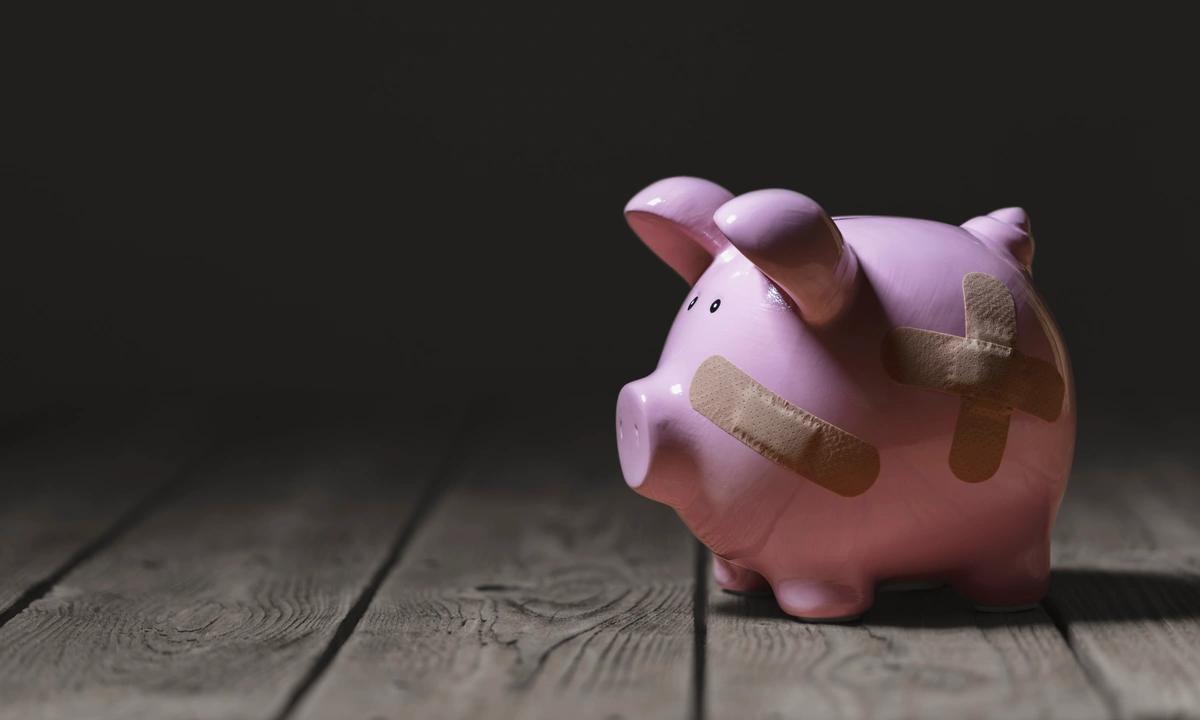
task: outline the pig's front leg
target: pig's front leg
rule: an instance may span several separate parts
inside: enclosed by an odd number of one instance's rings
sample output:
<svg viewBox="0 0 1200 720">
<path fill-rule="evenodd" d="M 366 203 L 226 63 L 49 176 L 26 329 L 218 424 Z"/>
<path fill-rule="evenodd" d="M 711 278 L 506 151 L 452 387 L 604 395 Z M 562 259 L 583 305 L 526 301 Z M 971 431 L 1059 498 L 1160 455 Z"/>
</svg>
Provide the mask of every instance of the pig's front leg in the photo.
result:
<svg viewBox="0 0 1200 720">
<path fill-rule="evenodd" d="M 713 575 L 716 582 L 722 589 L 730 593 L 746 595 L 760 595 L 770 593 L 771 589 L 769 584 L 763 576 L 749 569 L 738 566 L 716 555 L 713 555 Z"/>
<path fill-rule="evenodd" d="M 846 576 L 817 578 L 803 577 L 789 577 L 772 582 L 775 598 L 782 610 L 800 620 L 816 622 L 845 622 L 857 619 L 872 605 L 874 597 L 874 582 L 866 578 Z"/>
</svg>

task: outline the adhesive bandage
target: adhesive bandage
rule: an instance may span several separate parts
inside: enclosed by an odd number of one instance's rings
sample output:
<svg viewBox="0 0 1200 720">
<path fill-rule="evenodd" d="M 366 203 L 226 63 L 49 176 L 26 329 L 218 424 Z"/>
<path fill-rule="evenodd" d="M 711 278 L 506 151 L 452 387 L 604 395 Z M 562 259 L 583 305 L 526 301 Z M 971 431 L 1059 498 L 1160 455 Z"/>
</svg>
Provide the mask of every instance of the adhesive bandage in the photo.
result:
<svg viewBox="0 0 1200 720">
<path fill-rule="evenodd" d="M 965 338 L 909 327 L 894 328 L 885 338 L 882 355 L 886 372 L 898 382 L 959 395 L 962 399 L 948 461 L 954 475 L 965 482 L 980 482 L 993 476 L 998 469 L 1006 445 L 1011 413 L 1016 409 L 1052 423 L 1060 415 L 1066 384 L 1053 364 L 1015 351 L 1016 313 L 1012 294 L 1000 280 L 983 273 L 968 273 L 964 278 Z"/>
<path fill-rule="evenodd" d="M 793 405 L 756 381 L 723 357 L 714 355 L 702 363 L 692 380 L 689 393 L 691 407 L 730 435 L 768 459 L 792 470 L 834 493 L 847 497 L 859 495 L 869 489 L 879 475 L 880 463 L 878 450 L 861 439 Z"/>
</svg>

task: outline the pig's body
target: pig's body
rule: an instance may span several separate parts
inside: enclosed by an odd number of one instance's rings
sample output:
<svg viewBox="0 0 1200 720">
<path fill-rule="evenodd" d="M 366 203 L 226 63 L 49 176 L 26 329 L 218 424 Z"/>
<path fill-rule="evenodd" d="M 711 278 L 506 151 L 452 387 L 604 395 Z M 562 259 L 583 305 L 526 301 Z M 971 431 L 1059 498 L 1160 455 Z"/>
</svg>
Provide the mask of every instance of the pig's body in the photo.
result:
<svg viewBox="0 0 1200 720">
<path fill-rule="evenodd" d="M 716 581 L 730 590 L 773 589 L 782 608 L 796 616 L 817 619 L 853 617 L 870 606 L 876 584 L 889 580 L 945 580 L 982 607 L 1015 607 L 1038 602 L 1048 582 L 1050 530 L 1070 471 L 1075 431 L 1075 406 L 1069 363 L 1059 334 L 1017 257 L 1024 251 L 1009 232 L 993 236 L 942 223 L 900 218 L 854 217 L 834 221 L 854 268 L 845 298 L 828 319 L 813 324 L 798 307 L 812 274 L 784 289 L 736 247 L 705 229 L 715 255 L 681 305 L 655 373 L 626 387 L 619 398 L 617 422 L 623 472 L 635 490 L 674 507 L 687 525 L 714 553 Z M 979 272 L 1004 283 L 1016 308 L 1016 352 L 1052 364 L 1065 384 L 1061 411 L 1053 422 L 1016 410 L 1010 414 L 1006 444 L 997 469 L 984 481 L 963 481 L 947 460 L 964 399 L 962 395 L 899 382 L 885 370 L 881 349 L 890 330 L 906 326 L 954 336 L 965 335 L 964 276 Z M 857 495 L 840 494 L 759 453 L 695 409 L 690 389 L 701 363 L 719 355 L 786 402 L 864 441 L 878 452 L 878 472 L 871 486 Z M 781 198 L 741 205 L 742 212 L 772 213 Z M 780 265 L 786 267 L 820 267 L 821 259 Z M 778 232 L 778 222 L 771 221 L 763 232 Z"/>
</svg>

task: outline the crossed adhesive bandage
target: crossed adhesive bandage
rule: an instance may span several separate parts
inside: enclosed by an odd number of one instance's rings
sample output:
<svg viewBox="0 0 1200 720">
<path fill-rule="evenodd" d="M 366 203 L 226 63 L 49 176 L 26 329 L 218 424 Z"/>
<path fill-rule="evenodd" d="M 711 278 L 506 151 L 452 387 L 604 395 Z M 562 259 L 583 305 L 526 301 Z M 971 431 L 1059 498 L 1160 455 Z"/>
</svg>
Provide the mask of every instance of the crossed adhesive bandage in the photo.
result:
<svg viewBox="0 0 1200 720">
<path fill-rule="evenodd" d="M 883 363 L 890 377 L 902 383 L 961 395 L 961 403 L 949 458 L 953 475 L 966 482 L 980 482 L 993 476 L 998 469 L 1006 445 L 1011 413 L 1015 408 L 1051 423 L 1060 415 L 1065 388 L 1064 380 L 1053 364 L 1015 351 L 1016 311 L 1012 295 L 1002 281 L 983 273 L 968 273 L 964 278 L 965 338 L 906 326 L 894 329 L 884 338 Z"/>
</svg>

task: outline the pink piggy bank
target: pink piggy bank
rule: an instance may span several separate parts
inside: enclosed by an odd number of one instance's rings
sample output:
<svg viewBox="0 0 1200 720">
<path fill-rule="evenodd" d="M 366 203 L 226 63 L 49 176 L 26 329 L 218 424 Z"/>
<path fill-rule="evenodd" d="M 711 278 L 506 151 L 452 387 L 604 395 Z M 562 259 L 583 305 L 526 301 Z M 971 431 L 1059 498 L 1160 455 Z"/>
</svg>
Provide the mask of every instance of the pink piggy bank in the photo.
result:
<svg viewBox="0 0 1200 720">
<path fill-rule="evenodd" d="M 703 179 L 680 177 L 656 182 L 634 197 L 625 208 L 628 223 L 645 244 L 692 286 L 679 310 L 654 373 L 620 390 L 616 423 L 621 469 L 628 484 L 640 494 L 671 506 L 712 553 L 717 584 L 734 592 L 772 591 L 781 608 L 797 618 L 828 621 L 855 618 L 871 606 L 876 586 L 885 582 L 947 582 L 981 609 L 1023 609 L 1037 603 L 1048 589 L 1050 532 L 1071 468 L 1076 422 L 1071 368 L 1057 327 L 1031 283 L 1032 240 L 1027 215 L 1017 207 L 999 210 L 957 226 L 916 219 L 863 216 L 830 218 L 811 198 L 786 190 L 763 190 L 737 196 Z"/>
</svg>

